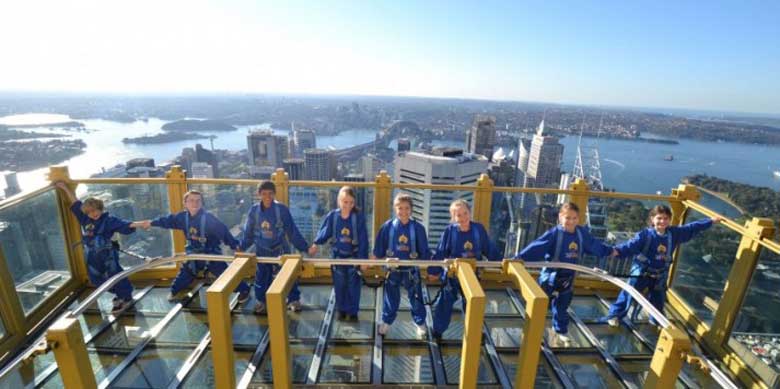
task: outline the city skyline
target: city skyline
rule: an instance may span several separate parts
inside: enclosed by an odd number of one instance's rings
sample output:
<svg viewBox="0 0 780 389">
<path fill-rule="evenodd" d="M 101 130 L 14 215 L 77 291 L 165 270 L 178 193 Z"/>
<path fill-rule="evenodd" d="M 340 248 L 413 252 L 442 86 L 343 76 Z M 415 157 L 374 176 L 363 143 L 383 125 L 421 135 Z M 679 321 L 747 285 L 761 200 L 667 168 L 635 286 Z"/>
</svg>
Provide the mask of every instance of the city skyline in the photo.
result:
<svg viewBox="0 0 780 389">
<path fill-rule="evenodd" d="M 780 114 L 780 80 L 771 76 L 780 66 L 780 29 L 773 19 L 779 5 L 759 2 L 711 5 L 670 3 L 629 5 L 616 2 L 566 6 L 493 2 L 482 6 L 459 3 L 407 3 L 363 4 L 355 2 L 270 4 L 242 2 L 219 6 L 211 2 L 107 5 L 84 0 L 77 3 L 38 2 L 0 5 L 0 35 L 10 59 L 2 64 L 0 83 L 4 91 L 149 94 L 162 93 L 255 93 L 329 95 L 404 96 L 544 102 L 552 103 Z"/>
</svg>

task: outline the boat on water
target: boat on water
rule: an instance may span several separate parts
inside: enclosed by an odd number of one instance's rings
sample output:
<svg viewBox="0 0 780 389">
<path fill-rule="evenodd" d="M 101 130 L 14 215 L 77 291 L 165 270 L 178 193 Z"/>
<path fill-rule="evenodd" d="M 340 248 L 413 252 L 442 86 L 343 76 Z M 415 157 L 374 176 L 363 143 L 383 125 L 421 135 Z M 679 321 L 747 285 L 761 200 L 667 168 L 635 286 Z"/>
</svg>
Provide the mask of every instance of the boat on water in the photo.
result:
<svg viewBox="0 0 780 389">
<path fill-rule="evenodd" d="M 666 161 L 673 161 L 674 159 L 673 155 L 671 154 L 664 157 L 665 162 Z"/>
</svg>

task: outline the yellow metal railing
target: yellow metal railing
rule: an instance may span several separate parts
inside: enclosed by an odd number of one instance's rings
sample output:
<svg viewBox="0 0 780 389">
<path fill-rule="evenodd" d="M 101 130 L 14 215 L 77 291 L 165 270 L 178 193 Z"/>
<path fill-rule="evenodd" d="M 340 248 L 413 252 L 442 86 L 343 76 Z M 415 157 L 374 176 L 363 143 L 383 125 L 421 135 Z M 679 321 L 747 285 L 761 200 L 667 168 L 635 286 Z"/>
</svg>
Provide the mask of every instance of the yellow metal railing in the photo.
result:
<svg viewBox="0 0 780 389">
<path fill-rule="evenodd" d="M 378 231 L 380 225 L 392 215 L 391 198 L 394 189 L 418 189 L 472 191 L 474 195 L 474 219 L 488 226 L 492 207 L 492 192 L 564 195 L 586 209 L 589 197 L 633 199 L 668 203 L 673 211 L 673 224 L 681 225 L 690 209 L 708 216 L 720 215 L 698 203 L 699 195 L 695 187 L 682 184 L 668 196 L 660 195 L 590 191 L 585 182 L 576 182 L 570 190 L 496 187 L 486 175 L 482 176 L 476 185 L 394 184 L 389 175 L 382 171 L 373 182 L 347 182 L 289 181 L 285 172 L 279 168 L 272 177 L 277 187 L 277 198 L 282 202 L 289 203 L 289 189 L 293 187 L 334 188 L 344 185 L 373 189 L 374 231 Z M 738 314 L 761 250 L 765 249 L 780 254 L 780 243 L 771 239 L 775 227 L 769 221 L 756 218 L 742 225 L 725 217 L 723 226 L 741 235 L 742 239 L 712 325 L 701 322 L 683 300 L 670 287 L 668 294 L 670 305 L 674 312 L 686 320 L 689 327 L 743 382 L 753 384 L 759 381 L 727 345 L 733 322 Z M 59 216 L 65 236 L 68 262 L 72 273 L 72 280 L 26 316 L 18 306 L 19 298 L 13 284 L 0 277 L 0 312 L 6 333 L 0 340 L 0 362 L 9 360 L 10 353 L 25 340 L 25 335 L 44 322 L 45 317 L 64 301 L 63 297 L 86 285 L 87 279 L 81 246 L 74 244 L 80 240 L 79 225 L 71 215 L 63 196 L 58 196 Z M 190 185 L 235 185 L 256 186 L 260 180 L 208 179 L 188 179 L 180 167 L 173 167 L 164 178 L 72 179 L 65 167 L 52 167 L 49 174 L 50 181 L 64 181 L 73 187 L 80 184 L 131 184 L 163 184 L 167 186 L 169 208 L 160 213 L 176 212 L 182 210 L 182 196 Z M 14 207 L 52 188 L 49 186 L 21 195 L 0 203 L 0 209 Z M 177 269 L 147 269 L 133 277 L 149 280 L 173 277 Z M 186 241 L 180 231 L 172 234 L 173 252 L 182 252 Z M 7 262 L 0 253 L 0 269 L 7 269 Z M 670 271 L 669 283 L 674 278 L 676 259 Z"/>
</svg>

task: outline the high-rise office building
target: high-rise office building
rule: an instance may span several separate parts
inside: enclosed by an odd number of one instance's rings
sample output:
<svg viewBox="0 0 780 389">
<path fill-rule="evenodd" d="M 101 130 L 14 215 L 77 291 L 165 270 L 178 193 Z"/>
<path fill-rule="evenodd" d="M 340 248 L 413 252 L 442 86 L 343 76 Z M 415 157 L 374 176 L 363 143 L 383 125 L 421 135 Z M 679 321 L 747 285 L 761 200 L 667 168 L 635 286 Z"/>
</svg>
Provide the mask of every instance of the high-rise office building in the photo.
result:
<svg viewBox="0 0 780 389">
<path fill-rule="evenodd" d="M 467 130 L 466 137 L 466 151 L 470 153 L 484 155 L 488 160 L 492 160 L 493 149 L 496 143 L 496 131 L 495 127 L 496 119 L 492 116 L 477 115 L 471 127 Z"/>
<path fill-rule="evenodd" d="M 561 169 L 561 163 L 563 154 L 564 146 L 560 144 L 558 138 L 544 134 L 544 121 L 542 121 L 539 126 L 538 130 L 531 143 L 531 147 L 528 160 L 528 164 L 526 172 L 528 177 L 528 186 L 539 188 L 558 188 L 560 183 Z"/>
<path fill-rule="evenodd" d="M 303 152 L 307 149 L 316 148 L 316 135 L 313 130 L 305 129 L 295 129 L 293 132 L 293 137 L 292 142 L 294 145 L 294 153 L 295 157 L 299 158 L 303 156 Z"/>
<path fill-rule="evenodd" d="M 440 184 L 453 185 L 474 185 L 481 174 L 487 171 L 488 163 L 487 158 L 479 154 L 463 153 L 462 149 L 452 148 L 437 148 L 430 153 L 408 152 L 398 154 L 395 159 L 395 173 L 394 182 L 405 183 Z M 472 203 L 473 197 L 473 191 L 445 191 L 414 189 L 405 189 L 414 199 L 413 217 L 427 228 L 430 245 L 435 246 L 438 242 L 443 231 L 450 223 L 449 206 L 452 201 L 459 198 Z"/>
<path fill-rule="evenodd" d="M 277 167 L 283 167 L 283 160 L 288 158 L 288 145 L 287 138 L 283 136 L 273 134 L 273 132 L 265 130 L 251 132 L 247 137 L 248 156 L 250 168 L 250 173 L 253 177 L 264 178 L 270 177 Z"/>
<path fill-rule="evenodd" d="M 335 163 L 335 159 L 331 151 L 323 149 L 308 149 L 304 151 L 305 169 L 305 177 L 307 180 L 324 181 L 329 181 L 335 177 L 335 172 L 336 168 Z"/>
<path fill-rule="evenodd" d="M 304 169 L 305 163 L 304 159 L 298 158 L 293 158 L 289 159 L 284 159 L 283 164 L 284 169 L 288 174 L 288 180 L 303 180 L 305 176 L 304 173 Z"/>
<path fill-rule="evenodd" d="M 364 177 L 365 181 L 374 181 L 376 177 L 379 173 L 384 168 L 385 162 L 378 158 L 373 154 L 369 154 L 362 157 L 360 162 L 361 164 L 361 170 Z"/>
<path fill-rule="evenodd" d="M 191 165 L 191 178 L 215 178 L 214 170 L 213 166 L 205 162 L 193 162 Z"/>
</svg>

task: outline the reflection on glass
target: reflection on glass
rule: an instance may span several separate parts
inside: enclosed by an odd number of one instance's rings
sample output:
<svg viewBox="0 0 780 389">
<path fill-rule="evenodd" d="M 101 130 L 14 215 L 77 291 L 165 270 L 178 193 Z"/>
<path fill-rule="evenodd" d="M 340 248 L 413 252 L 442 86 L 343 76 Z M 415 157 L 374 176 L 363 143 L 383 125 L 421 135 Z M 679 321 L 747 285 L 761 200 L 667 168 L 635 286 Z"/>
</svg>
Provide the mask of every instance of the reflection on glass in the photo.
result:
<svg viewBox="0 0 780 389">
<path fill-rule="evenodd" d="M 113 306 L 112 299 L 115 297 L 110 293 L 103 293 L 98 298 L 96 302 L 89 305 L 87 308 L 86 312 L 105 312 L 107 317 Z M 74 309 L 84 301 L 91 293 L 95 291 L 95 288 L 89 287 L 80 292 L 75 300 L 70 304 L 68 309 Z M 136 289 L 135 293 L 137 293 Z"/>
<path fill-rule="evenodd" d="M 458 347 L 441 347 L 441 353 L 445 370 L 447 383 L 451 385 L 457 385 L 459 381 L 462 348 Z M 481 385 L 488 384 L 495 384 L 497 381 L 493 370 L 486 356 L 483 348 L 480 356 L 477 383 Z"/>
<path fill-rule="evenodd" d="M 388 384 L 411 384 L 416 383 L 429 384 L 434 382 L 430 353 L 427 345 L 406 345 L 402 346 L 396 345 L 391 346 L 386 344 L 383 348 L 383 383 Z"/>
<path fill-rule="evenodd" d="M 172 321 L 168 323 L 165 327 L 154 340 L 156 344 L 171 343 L 197 344 L 209 329 L 208 324 L 208 319 L 207 314 L 203 313 L 179 312 Z"/>
<path fill-rule="evenodd" d="M 390 330 L 384 337 L 385 340 L 417 340 L 421 338 L 417 336 L 416 329 L 416 325 L 411 317 L 408 313 L 401 313 L 395 320 L 390 328 Z"/>
<path fill-rule="evenodd" d="M 289 187 L 289 206 L 291 214 L 296 225 L 307 242 L 312 242 L 316 234 L 324 216 L 331 210 L 336 208 L 336 199 L 339 187 L 326 188 Z M 330 249 L 327 244 L 323 246 L 317 257 L 329 258 L 330 254 Z"/>
<path fill-rule="evenodd" d="M 96 336 L 89 344 L 101 348 L 121 349 L 129 351 L 150 336 L 148 331 L 162 319 L 159 317 L 153 317 L 145 316 L 140 313 L 121 316 L 116 322 Z"/>
<path fill-rule="evenodd" d="M 650 354 L 651 350 L 644 345 L 629 329 L 624 326 L 616 327 L 612 327 L 606 324 L 593 324 L 588 326 L 589 329 L 599 341 L 608 353 L 615 355 L 632 354 Z"/>
<path fill-rule="evenodd" d="M 167 297 L 169 293 L 169 289 L 166 287 L 156 287 L 151 290 L 140 300 L 134 305 L 134 310 L 138 312 L 147 313 L 155 313 L 166 314 L 178 303 L 174 302 L 168 301 Z"/>
<path fill-rule="evenodd" d="M 449 326 L 442 335 L 442 340 L 463 340 L 463 335 L 464 329 L 463 314 L 461 311 L 453 310 L 450 324 Z"/>
<path fill-rule="evenodd" d="M 505 290 L 486 290 L 486 302 L 485 313 L 486 315 L 497 314 L 511 314 L 515 315 L 520 313 L 519 312 L 513 303 Z"/>
<path fill-rule="evenodd" d="M 489 330 L 490 336 L 496 348 L 518 348 L 522 345 L 524 319 L 518 317 L 516 318 L 486 318 L 485 322 Z"/>
<path fill-rule="evenodd" d="M 47 353 L 36 357 L 32 361 L 32 363 L 19 363 L 4 377 L 0 381 L 0 388 L 21 388 L 34 382 L 35 377 L 40 374 L 51 365 L 56 365 L 53 353 Z"/>
<path fill-rule="evenodd" d="M 210 350 L 201 356 L 199 360 L 184 380 L 181 387 L 186 388 L 216 388 L 214 375 L 213 356 Z M 251 359 L 252 353 L 248 352 L 234 351 L 234 361 L 235 359 L 234 371 L 237 383 L 248 366 Z"/>
<path fill-rule="evenodd" d="M 331 329 L 331 339 L 364 340 L 371 339 L 373 336 L 374 324 L 374 310 L 362 310 L 358 312 L 358 321 L 342 320 L 334 317 Z"/>
<path fill-rule="evenodd" d="M 364 285 L 361 289 L 360 309 L 374 309 L 375 305 L 375 288 L 369 287 Z M 369 239 L 372 240 L 374 239 Z"/>
<path fill-rule="evenodd" d="M 332 285 L 300 285 L 301 295 L 301 302 L 305 309 L 327 309 L 328 304 L 332 289 Z"/>
<path fill-rule="evenodd" d="M 584 348 L 593 347 L 590 342 L 575 324 L 572 320 L 568 327 L 568 335 L 570 339 L 570 342 L 566 343 L 560 341 L 551 325 L 551 318 L 549 315 L 546 319 L 546 328 L 543 336 L 551 348 Z"/>
<path fill-rule="evenodd" d="M 290 344 L 290 352 L 292 356 L 292 375 L 294 384 L 300 384 L 305 383 L 310 365 L 312 360 L 315 344 Z M 252 379 L 252 384 L 259 383 L 269 383 L 273 382 L 273 377 L 271 367 L 271 363 L 270 352 L 266 352 L 261 362 Z"/>
<path fill-rule="evenodd" d="M 167 191 L 167 186 L 163 184 L 99 184 L 99 185 L 86 185 L 86 192 L 80 198 L 91 196 L 103 199 L 107 211 L 113 215 L 129 221 L 136 220 L 152 219 L 170 213 Z M 169 256 L 173 254 L 172 237 L 171 231 L 158 228 L 153 228 L 147 231 L 137 231 L 132 234 L 119 236 L 120 243 L 123 249 L 148 257 Z M 120 264 L 125 268 L 143 263 L 143 260 L 120 252 Z"/>
<path fill-rule="evenodd" d="M 643 387 L 650 367 L 650 359 L 646 360 L 619 360 L 619 364 L 626 374 L 626 376 L 630 382 L 634 384 L 638 387 Z M 676 383 L 675 388 L 685 389 L 685 385 L 678 380 Z"/>
<path fill-rule="evenodd" d="M 7 269 L 13 281 L 24 312 L 28 313 L 71 278 L 65 241 L 54 190 L 50 190 L 0 211 L 0 243 L 7 265 Z"/>
<path fill-rule="evenodd" d="M 367 383 L 371 380 L 372 357 L 373 346 L 366 345 L 354 346 L 339 346 L 330 344 L 324 357 L 318 382 L 323 383 Z"/>
<path fill-rule="evenodd" d="M 232 316 L 232 328 L 234 345 L 241 345 L 254 346 L 260 343 L 261 339 L 268 329 L 268 323 L 267 316 L 255 315 L 238 314 Z"/>
<path fill-rule="evenodd" d="M 93 334 L 94 335 L 93 331 L 97 330 L 97 327 L 104 323 L 107 318 L 100 314 L 94 313 L 85 313 L 78 316 L 78 320 L 81 327 L 82 332 L 85 336 L 89 334 Z"/>
<path fill-rule="evenodd" d="M 649 323 L 636 323 L 635 326 L 638 332 L 643 336 L 652 344 L 656 344 L 658 340 L 659 334 L 659 328 L 656 326 Z"/>
<path fill-rule="evenodd" d="M 551 368 L 542 355 L 540 355 L 536 376 L 535 384 L 535 388 L 558 388 L 562 387 Z M 500 353 L 499 355 L 505 371 L 510 380 L 514 381 L 516 377 L 516 371 L 518 359 L 519 357 L 517 352 L 513 353 Z"/>
<path fill-rule="evenodd" d="M 559 360 L 574 384 L 578 388 L 622 388 L 620 381 L 600 356 L 596 354 L 556 354 Z"/>
<path fill-rule="evenodd" d="M 216 184 L 190 184 L 188 189 L 200 191 L 204 197 L 204 206 L 209 212 L 213 214 L 227 226 L 233 232 L 239 231 L 243 226 L 243 221 L 249 209 L 255 201 L 256 185 Z"/>
<path fill-rule="evenodd" d="M 96 382 L 100 383 L 112 371 L 126 358 L 127 354 L 121 353 L 108 353 L 89 351 L 90 362 L 94 373 Z"/>
<path fill-rule="evenodd" d="M 307 339 L 316 339 L 325 316 L 325 312 L 320 310 L 314 311 L 309 311 L 305 310 L 300 312 L 289 312 L 289 334 L 290 338 Z"/>
<path fill-rule="evenodd" d="M 597 321 L 601 318 L 605 317 L 608 313 L 608 309 L 596 296 L 575 296 L 572 301 L 571 307 L 580 319 L 586 322 L 593 321 Z"/>
<path fill-rule="evenodd" d="M 697 317 L 707 324 L 711 324 L 714 312 L 720 299 L 737 251 L 741 236 L 737 233 L 721 225 L 714 225 L 711 229 L 698 234 L 695 238 L 681 246 L 672 288 L 695 312 Z M 704 219 L 705 216 L 695 211 L 689 211 L 686 222 Z"/>
<path fill-rule="evenodd" d="M 112 385 L 113 387 L 136 388 L 158 388 L 167 387 L 192 351 L 193 350 L 167 349 L 150 347 L 144 350 L 132 364 L 126 368 Z"/>
</svg>

